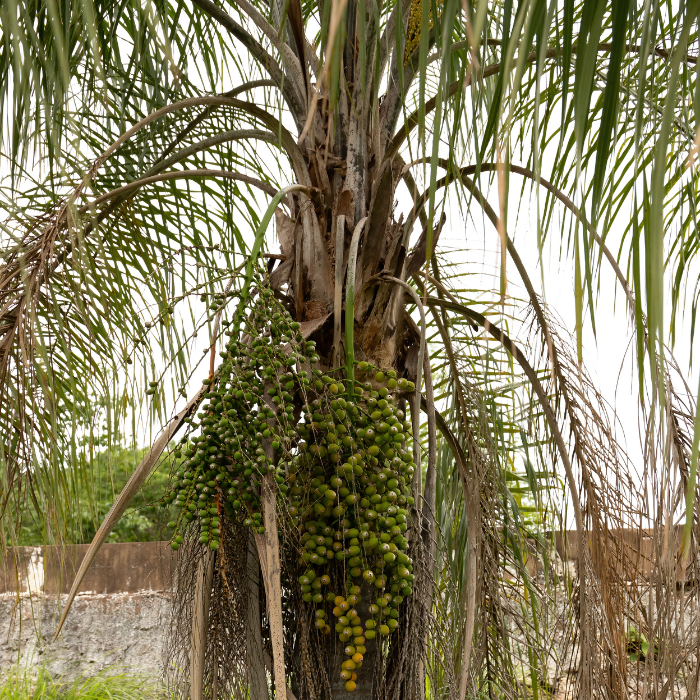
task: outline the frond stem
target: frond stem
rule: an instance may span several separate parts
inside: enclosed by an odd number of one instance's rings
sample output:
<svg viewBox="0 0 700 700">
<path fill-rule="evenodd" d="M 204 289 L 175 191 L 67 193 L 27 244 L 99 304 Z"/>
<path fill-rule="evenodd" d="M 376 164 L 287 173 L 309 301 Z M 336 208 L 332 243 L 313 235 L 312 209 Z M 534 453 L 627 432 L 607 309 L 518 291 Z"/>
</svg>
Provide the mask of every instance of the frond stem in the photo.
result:
<svg viewBox="0 0 700 700">
<path fill-rule="evenodd" d="M 468 572 L 466 584 L 466 616 L 464 628 L 462 654 L 462 665 L 460 675 L 460 683 L 459 700 L 465 700 L 467 683 L 471 656 L 472 641 L 475 625 L 477 577 L 477 558 L 478 554 L 477 533 L 479 529 L 479 500 L 480 496 L 478 486 L 470 476 L 467 458 L 458 441 L 451 431 L 440 411 L 434 410 L 437 427 L 453 455 L 462 475 L 462 483 L 465 511 L 467 519 L 467 562 Z M 468 437 L 471 452 L 478 449 L 470 433 Z M 428 407 L 426 399 L 422 398 L 421 405 L 426 412 Z M 436 319 L 439 315 L 433 314 Z M 430 310 L 434 312 L 434 306 Z"/>
<path fill-rule="evenodd" d="M 340 214 L 337 218 L 336 223 L 335 260 L 335 278 L 334 301 L 334 334 L 333 338 L 334 354 L 334 363 L 336 366 L 340 364 L 340 349 L 342 318 L 342 294 L 343 272 L 344 239 L 345 235 L 345 215 Z"/>
<path fill-rule="evenodd" d="M 302 98 L 299 87 L 293 79 L 286 81 L 284 73 L 279 65 L 257 40 L 250 35 L 244 28 L 224 11 L 209 0 L 192 0 L 193 4 L 221 25 L 235 38 L 242 42 L 257 61 L 269 74 L 283 94 L 297 122 L 304 120 L 306 100 Z"/>
<path fill-rule="evenodd" d="M 514 360 L 520 365 L 531 383 L 541 405 L 546 419 L 552 433 L 565 469 L 572 500 L 577 528 L 583 542 L 584 525 L 583 516 L 576 482 L 568 452 L 553 409 L 546 392 L 539 379 L 536 372 L 514 342 L 500 329 L 479 313 L 453 300 L 454 298 L 440 283 L 427 273 L 422 273 L 436 288 L 439 284 L 448 301 L 434 297 L 428 297 L 427 302 L 429 306 L 439 306 L 456 312 L 475 322 L 482 327 L 506 349 Z M 579 575 L 583 577 L 584 566 L 580 566 Z"/>
<path fill-rule="evenodd" d="M 288 44 L 281 42 L 277 31 L 248 0 L 233 0 L 236 5 L 244 12 L 265 35 L 281 56 L 289 63 L 293 73 L 297 88 L 302 95 L 306 93 L 305 87 L 306 81 L 303 75 L 303 68 L 299 59 Z M 209 0 L 192 0 L 201 8 L 202 4 L 213 5 Z"/>
<path fill-rule="evenodd" d="M 169 157 L 159 159 L 149 171 L 145 173 L 145 177 L 158 173 L 194 154 L 222 144 L 237 141 L 262 141 L 274 144 L 279 144 L 277 136 L 270 131 L 258 129 L 235 129 L 219 133 L 185 147 Z"/>
<path fill-rule="evenodd" d="M 159 158 L 154 164 L 157 164 L 166 158 L 185 137 L 194 130 L 197 126 L 214 112 L 219 107 L 207 107 L 180 132 L 166 148 Z M 266 79 L 251 81 L 246 83 L 223 94 L 223 97 L 235 98 L 240 94 L 259 87 L 271 87 L 280 88 L 276 81 Z"/>
<path fill-rule="evenodd" d="M 101 524 L 82 561 L 74 580 L 53 639 L 56 641 L 84 577 L 104 542 L 115 525 L 123 515 L 127 508 L 157 464 L 160 457 L 184 423 L 186 418 L 196 409 L 203 397 L 203 387 L 197 393 L 180 413 L 176 415 L 162 433 L 157 438 L 120 493 L 109 512 Z"/>
<path fill-rule="evenodd" d="M 392 159 L 397 153 L 402 143 L 419 124 L 420 115 L 418 109 L 409 116 L 388 145 L 384 155 L 384 159 Z M 471 85 L 474 71 L 470 71 L 463 79 L 459 79 L 450 84 L 443 99 L 448 99 Z M 501 62 L 487 65 L 481 74 L 476 76 L 479 81 L 499 73 L 501 69 Z M 437 102 L 437 95 L 425 102 L 424 114 L 428 114 L 436 108 Z M 556 58 L 561 54 L 561 48 L 548 48 L 544 56 L 544 60 Z M 525 60 L 528 64 L 536 62 L 540 57 L 538 52 L 534 51 L 529 53 Z M 598 52 L 604 53 L 610 51 L 613 46 L 609 43 L 599 43 Z M 636 46 L 627 44 L 624 52 L 631 53 L 638 53 L 640 49 Z M 514 68 L 520 60 L 516 56 L 511 64 Z M 574 44 L 571 48 L 573 54 L 577 52 L 578 45 Z M 688 56 L 688 63 L 693 58 Z"/>
<path fill-rule="evenodd" d="M 590 221 L 586 219 L 581 211 L 568 196 L 547 179 L 537 174 L 529 168 L 512 164 L 504 164 L 505 169 L 528 178 L 539 184 L 552 194 L 584 224 L 608 261 L 616 276 L 627 299 L 632 319 L 635 319 L 635 300 L 626 278 L 614 256 Z M 461 178 L 481 172 L 495 172 L 499 168 L 498 164 L 490 162 L 485 162 L 478 165 L 473 164 L 461 167 L 458 172 Z M 436 189 L 447 185 L 451 182 L 459 179 L 457 173 L 449 173 L 436 182 Z M 422 212 L 429 197 L 427 189 L 416 202 L 414 209 L 418 215 Z M 444 159 L 438 159 L 438 165 L 449 172 L 450 163 Z M 419 158 L 406 165 L 407 168 L 430 160 L 425 158 Z M 495 217 L 495 212 L 491 211 Z"/>
<path fill-rule="evenodd" d="M 416 395 L 420 396 L 422 379 L 421 372 L 423 368 L 424 362 L 426 343 L 426 334 L 427 328 L 424 307 L 416 291 L 408 284 L 402 280 L 387 274 L 380 273 L 367 280 L 364 286 L 368 285 L 375 281 L 392 282 L 407 291 L 418 308 L 421 318 L 421 331 L 418 360 L 418 365 L 416 381 Z"/>
<path fill-rule="evenodd" d="M 272 185 L 238 172 L 232 171 L 201 169 L 193 169 L 159 174 L 141 179 L 115 189 L 100 196 L 94 200 L 84 205 L 78 210 L 81 214 L 93 209 L 110 200 L 123 194 L 129 193 L 153 183 L 172 180 L 189 179 L 201 177 L 210 177 L 240 181 L 257 187 L 266 193 L 274 197 L 278 192 Z"/>
</svg>

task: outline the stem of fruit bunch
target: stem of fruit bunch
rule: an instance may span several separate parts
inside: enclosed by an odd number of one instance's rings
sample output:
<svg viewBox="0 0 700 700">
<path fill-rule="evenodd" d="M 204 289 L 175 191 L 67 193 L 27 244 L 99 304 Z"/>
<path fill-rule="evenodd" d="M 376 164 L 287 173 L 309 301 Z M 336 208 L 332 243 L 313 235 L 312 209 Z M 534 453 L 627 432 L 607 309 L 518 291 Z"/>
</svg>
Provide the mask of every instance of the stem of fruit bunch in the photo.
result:
<svg viewBox="0 0 700 700">
<path fill-rule="evenodd" d="M 419 311 L 421 318 L 421 333 L 419 349 L 418 364 L 416 374 L 415 391 L 418 402 L 420 403 L 420 399 L 422 382 L 422 371 L 424 363 L 426 339 L 426 320 L 424 307 L 417 292 L 407 283 L 397 278 L 387 274 L 380 273 L 368 281 L 368 283 L 376 279 L 389 282 L 393 282 L 403 288 L 411 296 Z"/>
<path fill-rule="evenodd" d="M 211 380 L 214 375 L 215 365 L 216 347 L 221 319 L 223 312 L 223 306 L 218 312 L 216 316 L 214 326 L 212 331 L 212 335 L 210 355 L 209 379 Z M 236 276 L 232 276 L 223 293 L 227 296 L 233 285 Z"/>
<path fill-rule="evenodd" d="M 369 218 L 365 216 L 356 226 L 354 230 L 349 251 L 347 274 L 347 281 L 345 309 L 345 341 L 346 363 L 346 375 L 348 387 L 348 395 L 351 399 L 354 394 L 354 310 L 356 263 L 360 237 Z"/>
<path fill-rule="evenodd" d="M 342 316 L 342 284 L 343 264 L 345 225 L 345 215 L 338 215 L 336 222 L 336 238 L 334 308 L 333 364 L 336 366 L 340 365 L 340 347 Z"/>
<path fill-rule="evenodd" d="M 238 332 L 242 315 L 254 275 L 254 265 L 261 251 L 266 231 L 268 227 L 275 210 L 284 197 L 289 193 L 297 191 L 302 191 L 309 195 L 312 188 L 299 184 L 293 184 L 278 191 L 268 206 L 264 215 L 256 231 L 254 243 L 246 264 L 244 283 L 240 294 L 241 304 L 234 320 L 234 329 Z"/>
<path fill-rule="evenodd" d="M 256 536 L 258 554 L 264 578 L 270 623 L 271 640 L 273 649 L 273 666 L 275 681 L 275 700 L 285 700 L 286 678 L 284 656 L 279 549 L 277 531 L 275 494 L 271 482 L 271 477 L 266 475 L 262 489 L 263 510 L 265 521 L 265 537 Z M 265 234 L 275 210 L 283 198 L 290 192 L 299 191 L 309 192 L 309 188 L 298 184 L 294 184 L 280 190 L 272 199 L 256 231 L 253 247 L 246 263 L 244 281 L 240 295 L 241 303 L 234 319 L 234 329 L 238 331 L 255 270 L 255 263 L 261 252 Z M 216 340 L 221 312 L 216 317 L 212 343 L 209 378 L 213 377 Z M 233 278 L 225 290 L 229 292 L 233 282 Z M 201 689 L 201 683 L 196 683 L 197 690 Z"/>
<path fill-rule="evenodd" d="M 215 553 L 207 548 L 199 562 L 198 566 L 193 611 L 190 657 L 191 678 L 190 687 L 190 700 L 202 700 L 204 693 L 204 682 L 205 656 L 209 623 L 209 612 L 214 569 Z"/>
</svg>

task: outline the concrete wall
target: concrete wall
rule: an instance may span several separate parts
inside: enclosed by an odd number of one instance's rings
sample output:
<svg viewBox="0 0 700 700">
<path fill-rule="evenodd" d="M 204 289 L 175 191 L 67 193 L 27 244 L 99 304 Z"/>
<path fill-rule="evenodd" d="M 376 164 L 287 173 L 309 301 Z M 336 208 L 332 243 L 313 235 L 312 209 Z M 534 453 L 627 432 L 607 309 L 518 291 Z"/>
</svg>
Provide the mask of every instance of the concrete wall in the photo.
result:
<svg viewBox="0 0 700 700">
<path fill-rule="evenodd" d="M 0 671 L 18 662 L 29 667 L 43 665 L 54 675 L 82 673 L 90 674 L 110 666 L 126 667 L 134 672 L 156 677 L 161 674 L 163 661 L 162 649 L 170 605 L 168 589 L 176 558 L 166 542 L 107 544 L 103 546 L 85 577 L 58 641 L 52 642 L 64 600 L 88 546 L 58 547 L 20 547 L 8 551 L 0 571 Z"/>
<path fill-rule="evenodd" d="M 685 570 L 680 565 L 680 556 L 683 534 L 683 525 L 674 525 L 662 534 L 661 541 L 654 543 L 654 531 L 640 531 L 636 529 L 619 529 L 612 531 L 601 551 L 595 553 L 598 557 L 612 559 L 617 562 L 624 561 L 624 571 L 618 571 L 625 579 L 653 578 L 660 561 L 665 566 L 670 564 L 676 566 L 676 581 L 680 583 L 684 579 L 695 575 L 695 559 L 692 555 Z M 563 561 L 578 561 L 579 537 L 574 529 L 557 535 L 555 541 L 557 552 Z M 695 539 L 700 535 L 700 529 L 695 527 Z"/>
<path fill-rule="evenodd" d="M 69 591 L 76 571 L 87 550 L 87 545 L 63 548 L 23 547 L 9 551 L 0 570 L 0 671 L 19 660 L 29 666 L 43 664 L 54 674 L 81 672 L 90 673 L 111 665 L 124 666 L 155 677 L 161 674 L 163 661 L 162 650 L 168 622 L 170 604 L 168 590 L 177 557 L 165 542 L 108 544 L 103 546 L 82 584 L 59 640 L 55 643 L 51 642 L 60 614 L 62 602 Z M 624 547 L 627 560 L 636 564 L 638 575 L 647 576 L 653 573 L 655 554 L 651 549 L 651 539 L 629 530 L 615 539 Z M 574 531 L 557 537 L 556 546 L 562 561 L 577 560 L 578 539 Z M 680 530 L 676 528 L 668 532 L 668 548 L 675 552 L 680 542 Z M 530 557 L 527 563 L 537 572 L 537 558 Z"/>
<path fill-rule="evenodd" d="M 25 668 L 35 668 L 42 665 L 54 676 L 85 674 L 91 675 L 108 667 L 116 666 L 123 670 L 155 678 L 161 675 L 163 664 L 163 646 L 169 610 L 169 596 L 163 592 L 146 591 L 137 593 L 81 594 L 76 598 L 59 638 L 54 644 L 52 639 L 60 614 L 61 608 L 56 596 L 0 595 L 0 674 L 18 662 Z"/>
<path fill-rule="evenodd" d="M 81 584 L 80 591 L 103 594 L 166 590 L 169 586 L 176 559 L 175 554 L 166 541 L 142 543 L 115 543 L 103 545 Z M 14 547 L 6 553 L 4 565 L 0 570 L 0 594 L 9 592 L 57 594 L 69 592 L 76 573 L 88 549 L 88 545 L 77 545 L 66 547 Z"/>
<path fill-rule="evenodd" d="M 176 561 L 176 555 L 165 541 L 144 543 L 116 543 L 103 545 L 80 587 L 81 592 L 98 594 L 129 593 L 144 591 L 163 591 L 168 589 Z M 0 570 L 0 594 L 13 592 L 56 595 L 68 593 L 77 570 L 87 550 L 88 544 L 66 547 L 19 547 L 8 550 L 3 566 Z M 641 534 L 636 530 L 625 530 L 614 533 L 617 543 L 625 549 L 624 555 L 627 562 L 636 568 L 638 575 L 649 576 L 655 567 L 656 554 L 652 549 L 650 533 Z M 557 534 L 555 544 L 559 555 L 563 561 L 576 561 L 578 557 L 578 537 L 576 531 Z M 668 532 L 668 549 L 677 552 L 681 542 L 682 528 L 674 527 Z"/>
</svg>

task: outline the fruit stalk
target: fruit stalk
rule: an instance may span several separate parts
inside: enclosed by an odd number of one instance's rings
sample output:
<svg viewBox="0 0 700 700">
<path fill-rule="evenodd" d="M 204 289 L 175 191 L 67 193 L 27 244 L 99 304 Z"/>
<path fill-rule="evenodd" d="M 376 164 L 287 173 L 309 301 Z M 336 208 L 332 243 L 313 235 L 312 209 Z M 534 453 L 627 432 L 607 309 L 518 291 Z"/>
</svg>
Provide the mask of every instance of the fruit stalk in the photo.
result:
<svg viewBox="0 0 700 700">
<path fill-rule="evenodd" d="M 354 309 L 356 264 L 359 240 L 368 218 L 364 217 L 357 225 L 354 230 L 349 251 L 347 275 L 345 321 L 346 376 L 348 381 L 348 394 L 351 399 L 354 394 Z"/>
</svg>

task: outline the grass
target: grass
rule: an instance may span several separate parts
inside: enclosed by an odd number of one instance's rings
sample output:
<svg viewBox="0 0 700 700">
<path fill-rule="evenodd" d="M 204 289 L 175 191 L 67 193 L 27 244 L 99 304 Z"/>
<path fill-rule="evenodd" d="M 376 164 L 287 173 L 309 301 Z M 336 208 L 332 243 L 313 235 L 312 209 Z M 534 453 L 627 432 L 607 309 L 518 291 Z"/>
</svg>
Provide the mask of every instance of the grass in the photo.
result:
<svg viewBox="0 0 700 700">
<path fill-rule="evenodd" d="M 108 668 L 92 676 L 81 675 L 74 677 L 63 676 L 52 677 L 46 668 L 42 667 L 30 669 L 16 667 L 0 676 L 0 700 L 154 700 L 166 697 L 163 690 L 152 680 L 114 668 Z"/>
</svg>

